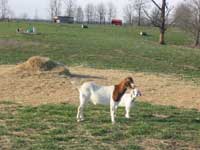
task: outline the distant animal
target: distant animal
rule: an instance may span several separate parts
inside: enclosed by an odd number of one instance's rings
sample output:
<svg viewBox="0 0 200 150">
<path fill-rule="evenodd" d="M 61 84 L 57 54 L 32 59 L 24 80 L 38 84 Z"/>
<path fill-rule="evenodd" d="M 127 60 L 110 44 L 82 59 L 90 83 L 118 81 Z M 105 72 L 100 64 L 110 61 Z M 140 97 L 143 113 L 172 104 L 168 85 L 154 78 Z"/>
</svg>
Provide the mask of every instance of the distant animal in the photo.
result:
<svg viewBox="0 0 200 150">
<path fill-rule="evenodd" d="M 24 32 L 23 28 L 17 28 L 16 31 L 18 33 L 23 33 Z"/>
<path fill-rule="evenodd" d="M 80 104 L 78 108 L 77 117 L 77 121 L 83 121 L 84 119 L 83 110 L 85 106 L 89 101 L 93 103 L 95 105 L 97 104 L 110 105 L 110 110 L 111 120 L 114 125 L 115 121 L 115 113 L 119 104 L 121 99 L 127 90 L 128 89 L 133 89 L 135 88 L 135 84 L 132 78 L 133 77 L 127 77 L 118 84 L 117 85 L 105 86 L 99 85 L 93 82 L 87 82 L 82 85 L 79 89 L 79 94 Z M 127 119 L 128 117 L 130 115 L 127 115 Z"/>
<path fill-rule="evenodd" d="M 88 28 L 88 25 L 86 25 L 82 24 L 81 27 L 84 28 Z"/>
<path fill-rule="evenodd" d="M 142 36 L 146 36 L 149 35 L 145 32 L 140 32 L 140 35 Z"/>
</svg>

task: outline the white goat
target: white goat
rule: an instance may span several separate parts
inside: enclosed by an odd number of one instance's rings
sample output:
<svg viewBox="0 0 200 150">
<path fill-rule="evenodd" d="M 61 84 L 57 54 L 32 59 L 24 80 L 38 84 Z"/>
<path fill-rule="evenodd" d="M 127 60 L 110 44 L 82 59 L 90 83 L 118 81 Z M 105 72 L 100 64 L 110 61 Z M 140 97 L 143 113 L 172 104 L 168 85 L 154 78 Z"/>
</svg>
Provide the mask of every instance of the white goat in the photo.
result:
<svg viewBox="0 0 200 150">
<path fill-rule="evenodd" d="M 106 105 L 110 105 L 111 120 L 114 125 L 115 121 L 115 113 L 117 108 L 119 104 L 122 106 L 124 105 L 126 108 L 126 117 L 129 118 L 129 114 L 131 106 L 130 107 L 131 100 L 133 100 L 135 94 L 135 97 L 139 95 L 137 93 L 134 93 L 138 91 L 136 88 L 132 94 L 125 94 L 127 88 L 132 88 L 133 90 L 135 86 L 134 83 L 133 79 L 130 77 L 128 77 L 119 83 L 120 84 L 109 86 L 101 86 L 96 84 L 92 82 L 88 82 L 83 84 L 80 88 L 79 90 L 80 96 L 80 104 L 78 108 L 77 119 L 78 122 L 84 120 L 83 111 L 84 107 L 89 101 L 93 103 L 94 105 L 99 104 Z M 120 101 L 123 96 L 124 95 L 123 101 L 120 102 Z M 129 105 L 128 103 L 129 100 Z M 126 100 L 127 98 L 127 102 Z"/>
</svg>

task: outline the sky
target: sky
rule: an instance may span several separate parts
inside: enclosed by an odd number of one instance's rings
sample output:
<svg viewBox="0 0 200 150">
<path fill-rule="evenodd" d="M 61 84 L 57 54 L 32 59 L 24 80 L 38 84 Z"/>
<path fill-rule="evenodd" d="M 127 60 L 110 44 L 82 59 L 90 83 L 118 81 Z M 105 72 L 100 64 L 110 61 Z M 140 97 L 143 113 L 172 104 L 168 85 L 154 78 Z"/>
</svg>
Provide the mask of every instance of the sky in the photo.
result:
<svg viewBox="0 0 200 150">
<path fill-rule="evenodd" d="M 9 6 L 10 8 L 13 12 L 15 17 L 22 17 L 25 13 L 30 18 L 34 18 L 34 17 L 37 11 L 37 17 L 38 15 L 40 19 L 47 19 L 49 16 L 48 12 L 49 2 L 51 0 L 9 0 Z M 123 9 L 128 2 L 130 0 L 75 0 L 77 1 L 77 5 L 79 5 L 83 7 L 88 3 L 98 4 L 98 3 L 102 2 L 106 4 L 107 3 L 111 1 L 114 3 L 118 11 L 117 14 L 117 18 L 123 19 Z M 166 0 L 170 3 L 175 6 L 177 3 L 182 1 L 184 0 Z M 160 3 L 161 0 L 155 0 L 156 2 Z"/>
</svg>

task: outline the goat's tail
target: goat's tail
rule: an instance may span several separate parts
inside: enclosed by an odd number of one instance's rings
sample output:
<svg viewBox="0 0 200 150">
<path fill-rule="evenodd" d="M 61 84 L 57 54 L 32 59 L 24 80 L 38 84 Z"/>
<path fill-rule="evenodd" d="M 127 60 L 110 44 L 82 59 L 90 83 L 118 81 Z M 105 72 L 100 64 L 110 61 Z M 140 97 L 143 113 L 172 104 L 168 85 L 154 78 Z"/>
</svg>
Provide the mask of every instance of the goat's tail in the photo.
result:
<svg viewBox="0 0 200 150">
<path fill-rule="evenodd" d="M 70 79 L 70 82 L 73 87 L 74 88 L 78 90 L 80 93 L 80 90 L 82 83 L 80 80 L 74 79 Z"/>
<path fill-rule="evenodd" d="M 76 88 L 80 93 L 80 90 L 84 83 L 88 83 L 93 81 L 87 81 L 84 79 L 77 79 L 73 78 L 75 79 L 71 78 L 70 77 L 70 82 L 73 88 Z"/>
</svg>

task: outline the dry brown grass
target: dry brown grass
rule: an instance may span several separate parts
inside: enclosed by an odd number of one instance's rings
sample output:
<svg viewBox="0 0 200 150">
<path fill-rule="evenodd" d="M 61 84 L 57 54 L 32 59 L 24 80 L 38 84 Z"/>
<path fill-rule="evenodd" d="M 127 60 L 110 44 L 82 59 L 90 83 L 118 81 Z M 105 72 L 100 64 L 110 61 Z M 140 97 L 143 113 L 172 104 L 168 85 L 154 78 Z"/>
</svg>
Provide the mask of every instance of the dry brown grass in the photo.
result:
<svg viewBox="0 0 200 150">
<path fill-rule="evenodd" d="M 144 139 L 139 143 L 141 143 L 140 145 L 146 149 L 144 150 L 160 150 L 162 146 L 162 149 L 177 150 L 195 150 L 199 149 L 193 144 L 189 142 L 185 142 L 176 140 L 167 140 L 151 139 Z"/>
<path fill-rule="evenodd" d="M 24 47 L 29 46 L 38 46 L 41 44 L 39 42 L 27 41 L 26 42 L 22 41 L 15 40 L 11 39 L 13 40 L 9 39 L 5 40 L 6 39 L 0 39 L 0 47 L 8 47 L 6 46 L 11 47 L 24 46 Z"/>
<path fill-rule="evenodd" d="M 69 67 L 71 75 L 69 76 L 59 76 L 60 72 L 48 71 L 41 71 L 40 69 L 38 74 L 38 66 L 42 66 L 42 64 L 38 62 L 37 66 L 32 65 L 32 61 L 28 60 L 26 63 L 16 66 L 9 66 L 5 65 L 0 67 L 0 100 L 11 100 L 25 104 L 40 105 L 40 104 L 53 103 L 68 102 L 72 103 L 77 104 L 78 100 L 78 94 L 77 87 L 81 85 L 84 81 L 94 81 L 100 84 L 106 85 L 110 85 L 118 83 L 119 81 L 128 76 L 133 76 L 134 79 L 138 87 L 142 92 L 143 96 L 139 99 L 142 101 L 148 102 L 156 104 L 167 105 L 173 105 L 178 107 L 191 108 L 195 108 L 200 110 L 200 87 L 189 81 L 186 81 L 180 78 L 173 76 L 168 75 L 132 72 L 128 71 L 120 70 L 109 70 L 96 69 L 81 67 Z M 32 68 L 31 70 L 37 70 L 34 73 L 26 70 Z"/>
<path fill-rule="evenodd" d="M 53 61 L 46 57 L 34 56 L 30 58 L 25 62 L 16 66 L 15 71 L 16 69 L 17 73 L 22 73 L 26 72 L 31 73 L 38 73 L 38 72 L 40 73 L 44 71 L 50 71 L 54 73 L 58 73 L 59 75 L 63 74 L 64 75 L 69 75 L 70 73 L 69 71 L 64 65 L 57 62 Z"/>
<path fill-rule="evenodd" d="M 12 148 L 11 149 L 12 145 L 12 144 L 9 138 L 10 137 L 4 136 L 0 136 L 0 149 L 3 150 L 11 150 Z"/>
<path fill-rule="evenodd" d="M 104 70 L 87 68 L 77 67 L 72 67 L 74 68 L 70 68 L 70 72 L 87 76 L 95 76 L 99 78 L 93 78 L 94 81 L 100 84 L 106 84 L 104 85 L 114 84 L 121 80 L 122 79 L 128 76 L 132 76 L 135 80 L 136 83 L 138 87 L 142 92 L 143 96 L 140 99 L 143 101 L 152 103 L 156 104 L 167 105 L 173 105 L 178 107 L 191 108 L 195 108 L 199 110 L 200 110 L 200 87 L 197 85 L 189 81 L 186 81 L 182 79 L 175 76 L 174 76 L 159 74 L 142 73 L 126 71 L 122 70 Z M 82 82 L 86 80 L 91 80 L 91 78 L 87 78 L 89 79 L 84 79 Z"/>
</svg>

